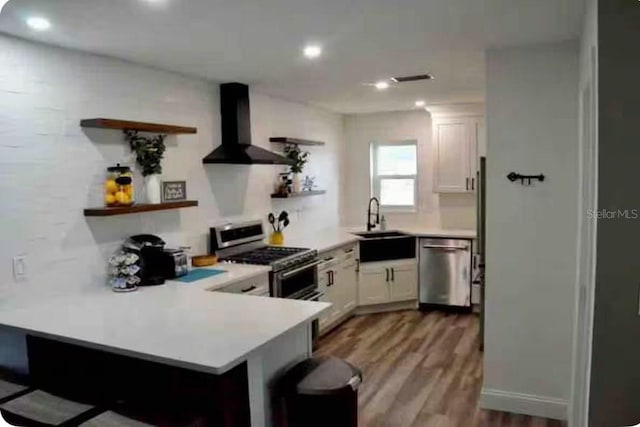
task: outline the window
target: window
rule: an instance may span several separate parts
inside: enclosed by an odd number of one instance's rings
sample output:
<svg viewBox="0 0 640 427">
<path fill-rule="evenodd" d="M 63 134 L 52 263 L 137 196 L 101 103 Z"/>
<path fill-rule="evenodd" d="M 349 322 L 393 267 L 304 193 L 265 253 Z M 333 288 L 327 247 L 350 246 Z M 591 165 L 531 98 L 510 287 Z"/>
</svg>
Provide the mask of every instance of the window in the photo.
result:
<svg viewBox="0 0 640 427">
<path fill-rule="evenodd" d="M 381 206 L 392 210 L 415 210 L 417 203 L 417 144 L 414 140 L 396 143 L 371 143 L 371 178 L 372 194 L 380 200 Z"/>
</svg>

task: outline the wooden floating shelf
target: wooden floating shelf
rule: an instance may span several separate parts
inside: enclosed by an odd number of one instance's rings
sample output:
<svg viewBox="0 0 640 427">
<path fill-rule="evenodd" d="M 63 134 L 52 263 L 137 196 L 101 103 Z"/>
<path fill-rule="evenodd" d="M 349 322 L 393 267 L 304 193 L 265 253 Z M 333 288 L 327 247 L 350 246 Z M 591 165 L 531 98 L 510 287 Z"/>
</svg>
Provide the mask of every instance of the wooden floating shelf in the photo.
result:
<svg viewBox="0 0 640 427">
<path fill-rule="evenodd" d="M 272 194 L 271 197 L 273 199 L 285 199 L 290 198 L 305 197 L 324 194 L 327 192 L 324 190 L 315 190 L 313 191 L 303 191 L 298 193 L 276 194 Z"/>
<path fill-rule="evenodd" d="M 299 145 L 308 146 L 321 146 L 325 145 L 325 142 L 309 140 L 300 139 L 287 137 L 272 137 L 268 140 L 273 143 L 279 143 Z"/>
<path fill-rule="evenodd" d="M 161 134 L 197 134 L 197 128 L 163 124 L 150 123 L 102 118 L 93 118 L 91 119 L 84 119 L 80 121 L 80 126 L 87 128 L 115 129 L 120 130 L 125 130 L 156 133 Z"/>
<path fill-rule="evenodd" d="M 120 215 L 139 213 L 158 211 L 192 207 L 198 206 L 198 201 L 190 200 L 185 201 L 169 202 L 158 204 L 135 204 L 131 206 L 115 207 L 110 207 L 88 208 L 84 210 L 84 215 L 87 217 L 100 217 Z"/>
</svg>

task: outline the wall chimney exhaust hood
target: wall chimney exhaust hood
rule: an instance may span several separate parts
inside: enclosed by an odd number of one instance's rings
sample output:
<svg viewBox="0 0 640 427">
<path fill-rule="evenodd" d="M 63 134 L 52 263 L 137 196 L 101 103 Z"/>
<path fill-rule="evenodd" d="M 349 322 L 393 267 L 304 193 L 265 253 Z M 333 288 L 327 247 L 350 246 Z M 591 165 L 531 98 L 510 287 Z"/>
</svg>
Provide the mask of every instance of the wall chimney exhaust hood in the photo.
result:
<svg viewBox="0 0 640 427">
<path fill-rule="evenodd" d="M 203 159 L 203 164 L 246 164 L 292 165 L 291 161 L 284 156 L 256 146 L 251 144 L 251 136 L 249 90 L 247 85 L 239 83 L 220 84 L 220 104 L 222 144 Z"/>
</svg>

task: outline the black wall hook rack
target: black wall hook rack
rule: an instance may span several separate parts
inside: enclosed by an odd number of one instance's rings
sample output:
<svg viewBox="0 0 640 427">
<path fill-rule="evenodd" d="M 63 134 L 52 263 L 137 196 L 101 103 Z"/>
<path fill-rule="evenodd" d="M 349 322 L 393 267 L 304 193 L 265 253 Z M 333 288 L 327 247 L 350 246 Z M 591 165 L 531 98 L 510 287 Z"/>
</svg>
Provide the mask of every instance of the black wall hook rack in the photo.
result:
<svg viewBox="0 0 640 427">
<path fill-rule="evenodd" d="M 541 182 L 545 181 L 545 175 L 541 174 L 537 175 L 525 175 L 514 172 L 512 172 L 507 175 L 507 178 L 512 182 L 516 182 L 514 181 L 520 180 L 521 184 L 525 186 L 525 181 L 527 181 L 527 186 L 531 185 L 531 181 L 533 180 L 537 180 Z"/>
</svg>

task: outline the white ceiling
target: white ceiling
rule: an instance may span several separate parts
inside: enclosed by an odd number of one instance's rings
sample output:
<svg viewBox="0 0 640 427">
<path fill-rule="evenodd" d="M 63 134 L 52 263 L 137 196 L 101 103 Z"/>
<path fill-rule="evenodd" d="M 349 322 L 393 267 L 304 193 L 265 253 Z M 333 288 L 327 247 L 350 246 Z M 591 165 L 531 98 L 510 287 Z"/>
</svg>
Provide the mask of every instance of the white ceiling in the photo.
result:
<svg viewBox="0 0 640 427">
<path fill-rule="evenodd" d="M 416 99 L 424 99 L 429 104 L 482 101 L 484 97 L 484 53 L 487 48 L 546 42 L 576 38 L 580 33 L 584 0 L 154 0 L 59 0 L 10 0 L 0 16 L 0 31 L 56 45 L 100 53 L 220 82 L 237 81 L 251 84 L 257 91 L 346 113 L 411 109 Z M 364 85 L 383 78 L 425 73 L 436 75 L 433 81 L 395 85 L 385 92 Z M 24 24 L 25 16 L 41 15 L 50 19 L 52 27 L 48 32 L 36 33 Z M 301 49 L 308 42 L 320 43 L 324 49 L 322 57 L 312 62 L 301 56 Z"/>
</svg>

